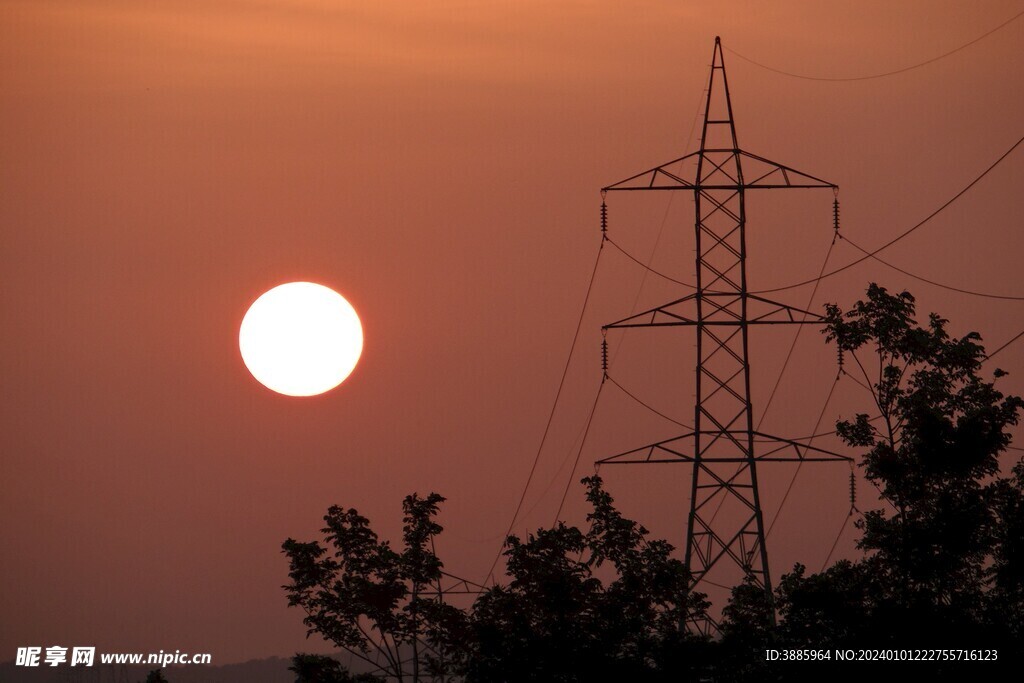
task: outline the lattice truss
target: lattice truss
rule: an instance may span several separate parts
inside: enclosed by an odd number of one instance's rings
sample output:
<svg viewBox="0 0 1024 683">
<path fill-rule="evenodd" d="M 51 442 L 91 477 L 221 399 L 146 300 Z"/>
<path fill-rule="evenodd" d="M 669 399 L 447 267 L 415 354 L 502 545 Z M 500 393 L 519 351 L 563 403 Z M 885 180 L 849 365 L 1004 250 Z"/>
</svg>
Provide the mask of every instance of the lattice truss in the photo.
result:
<svg viewBox="0 0 1024 683">
<path fill-rule="evenodd" d="M 739 149 L 720 40 L 716 37 L 699 151 L 607 186 L 603 191 L 690 191 L 695 197 L 696 293 L 604 326 L 605 330 L 638 327 L 692 326 L 696 328 L 696 397 L 693 431 L 600 460 L 598 464 L 689 462 L 693 466 L 685 557 L 696 587 L 721 560 L 733 563 L 771 595 L 771 584 L 757 476 L 760 462 L 849 461 L 848 457 L 755 430 L 750 397 L 749 329 L 754 325 L 821 324 L 822 316 L 749 293 L 746 272 L 746 191 L 793 188 L 836 188 L 834 184 Z M 685 179 L 672 170 L 687 161 L 697 164 L 694 179 Z M 728 502 L 741 513 L 716 518 L 716 510 Z"/>
</svg>

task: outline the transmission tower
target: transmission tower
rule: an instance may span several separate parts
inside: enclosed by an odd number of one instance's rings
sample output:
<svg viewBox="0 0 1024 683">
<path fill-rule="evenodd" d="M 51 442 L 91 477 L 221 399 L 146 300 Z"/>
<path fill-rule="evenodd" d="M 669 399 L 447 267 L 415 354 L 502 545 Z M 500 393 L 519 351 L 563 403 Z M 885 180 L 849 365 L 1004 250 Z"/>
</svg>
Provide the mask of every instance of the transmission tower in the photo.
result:
<svg viewBox="0 0 1024 683">
<path fill-rule="evenodd" d="M 622 328 L 692 326 L 696 328 L 696 396 L 693 431 L 600 460 L 599 465 L 634 463 L 692 463 L 692 475 L 684 561 L 691 573 L 691 590 L 708 578 L 710 571 L 721 563 L 738 565 L 744 575 L 766 591 L 771 606 L 771 583 L 758 478 L 758 465 L 768 462 L 850 461 L 847 457 L 789 439 L 780 438 L 755 430 L 750 394 L 749 331 L 752 326 L 811 323 L 821 324 L 822 316 L 753 294 L 748 291 L 745 198 L 747 191 L 801 188 L 837 189 L 836 185 L 742 150 L 738 145 L 720 39 L 716 36 L 699 151 L 605 187 L 601 192 L 626 191 L 692 191 L 695 209 L 696 291 L 682 298 L 604 326 L 603 331 Z M 681 162 L 696 163 L 696 173 L 691 181 L 680 176 Z M 716 513 L 726 503 L 740 512 L 719 518 Z M 703 633 L 715 628 L 713 621 L 690 624 Z"/>
</svg>

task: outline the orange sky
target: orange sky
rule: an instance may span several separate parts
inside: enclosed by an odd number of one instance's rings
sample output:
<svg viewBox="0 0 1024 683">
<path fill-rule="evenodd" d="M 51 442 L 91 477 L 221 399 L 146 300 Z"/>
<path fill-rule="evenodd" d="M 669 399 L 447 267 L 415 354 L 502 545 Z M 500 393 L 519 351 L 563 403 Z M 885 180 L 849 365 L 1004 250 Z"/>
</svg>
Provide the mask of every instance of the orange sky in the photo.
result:
<svg viewBox="0 0 1024 683">
<path fill-rule="evenodd" d="M 3 0 L 0 4 L 0 320 L 4 390 L 0 471 L 0 615 L 0 661 L 24 645 L 91 644 L 114 651 L 209 651 L 220 664 L 307 649 L 300 613 L 285 607 L 286 562 L 278 550 L 285 537 L 312 538 L 329 504 L 358 507 L 385 537 L 399 532 L 401 496 L 435 489 L 447 496 L 440 549 L 451 571 L 479 581 L 489 566 L 522 487 L 547 417 L 597 248 L 599 187 L 693 150 L 690 128 L 703 94 L 715 34 L 731 49 L 780 69 L 820 76 L 853 76 L 896 69 L 936 56 L 981 35 L 1021 10 L 1020 2 L 880 2 L 396 2 L 374 5 L 339 0 Z M 1024 17 L 977 44 L 933 64 L 885 79 L 836 83 L 785 78 L 725 53 L 741 147 L 840 184 L 844 231 L 866 248 L 882 244 L 944 203 L 1020 137 L 1024 112 Z M 319 399 L 297 400 L 269 393 L 247 374 L 237 352 L 237 327 L 249 303 L 269 287 L 298 278 L 337 288 L 360 311 L 367 339 L 363 361 L 343 387 Z M 962 287 L 1021 295 L 1023 153 L 1019 150 L 947 212 L 885 254 L 906 269 Z M 603 258 L 579 348 L 519 531 L 550 523 L 569 474 L 566 461 L 599 382 L 599 326 L 629 314 L 642 274 L 622 257 L 608 253 Z M 830 241 L 831 194 L 795 191 L 748 202 L 751 287 L 767 288 L 814 276 Z M 806 467 L 768 544 L 776 577 L 799 560 L 817 570 L 848 508 L 845 470 Z M 870 280 L 917 293 L 922 311 L 938 310 L 956 333 L 978 329 L 994 348 L 1024 328 L 1024 305 L 953 295 L 867 263 L 823 283 L 814 302 L 852 303 Z M 631 333 L 612 369 L 616 378 L 680 420 L 692 415 L 692 336 Z M 693 272 L 689 197 L 609 197 L 613 236 L 643 258 L 666 222 L 654 265 L 685 279 Z M 602 472 L 623 510 L 678 545 L 683 542 L 686 467 L 636 467 Z M 808 434 L 835 372 L 833 351 L 808 329 L 764 424 L 775 434 Z M 604 393 L 578 479 L 595 459 L 678 431 L 613 391 Z M 793 332 L 776 330 L 754 338 L 754 408 L 764 404 Z M 1004 390 L 1024 393 L 1024 342 L 1000 353 Z M 825 423 L 869 406 L 848 383 L 840 386 Z M 762 475 L 766 513 L 770 520 L 792 469 Z M 661 304 L 680 292 L 650 278 L 638 304 Z M 580 490 L 569 491 L 568 520 L 583 522 Z M 802 288 L 777 297 L 802 308 L 810 292 Z M 831 263 L 852 261 L 856 252 L 841 243 Z M 852 534 L 846 535 L 836 555 L 854 556 Z"/>
</svg>

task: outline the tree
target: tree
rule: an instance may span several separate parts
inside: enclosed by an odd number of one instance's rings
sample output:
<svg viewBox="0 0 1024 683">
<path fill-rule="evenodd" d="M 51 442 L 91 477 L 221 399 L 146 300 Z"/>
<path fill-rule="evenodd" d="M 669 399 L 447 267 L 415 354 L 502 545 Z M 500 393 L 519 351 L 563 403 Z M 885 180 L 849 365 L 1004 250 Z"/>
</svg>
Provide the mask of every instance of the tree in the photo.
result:
<svg viewBox="0 0 1024 683">
<path fill-rule="evenodd" d="M 380 541 L 367 520 L 355 510 L 332 506 L 324 518 L 325 544 L 287 539 L 282 547 L 290 562 L 290 583 L 284 586 L 290 606 L 301 606 L 306 612 L 307 635 L 317 633 L 371 665 L 375 670 L 393 679 L 419 681 L 428 675 L 443 675 L 447 659 L 440 655 L 446 643 L 459 640 L 451 634 L 465 622 L 465 615 L 424 590 L 441 580 L 443 564 L 432 550 L 432 539 L 443 530 L 434 520 L 443 497 L 433 492 L 424 499 L 414 493 L 403 500 L 403 549 L 396 553 L 387 541 Z M 384 661 L 378 666 L 376 654 Z"/>
<path fill-rule="evenodd" d="M 915 299 L 907 292 L 894 295 L 872 283 L 864 300 L 845 313 L 833 304 L 827 307 L 825 332 L 852 361 L 863 382 L 870 387 L 877 419 L 863 413 L 837 424 L 838 435 L 850 446 L 866 449 L 861 460 L 867 479 L 875 485 L 893 510 L 877 509 L 866 512 L 857 526 L 864 532 L 857 546 L 870 554 L 873 579 L 878 581 L 875 610 L 891 632 L 905 638 L 907 625 L 934 632 L 963 632 L 981 625 L 992 574 L 989 564 L 1007 548 L 1000 540 L 999 499 L 1009 500 L 1013 487 L 997 478 L 1000 470 L 999 456 L 1011 442 L 1009 428 L 1017 424 L 1023 402 L 1018 396 L 1005 396 L 980 375 L 985 353 L 976 332 L 954 339 L 946 331 L 948 321 L 933 313 L 924 327 L 915 323 Z M 873 360 L 863 362 L 856 352 L 870 349 Z M 997 368 L 995 378 L 1006 374 Z"/>
<path fill-rule="evenodd" d="M 714 658 L 714 682 L 771 681 L 778 680 L 772 675 L 778 673 L 765 659 L 763 653 L 766 648 L 775 647 L 777 639 L 772 627 L 771 606 L 763 586 L 759 585 L 748 575 L 741 583 L 733 587 L 730 600 L 723 610 L 719 626 L 720 642 Z"/>
<path fill-rule="evenodd" d="M 707 605 L 703 595 L 688 591 L 689 575 L 680 561 L 669 557 L 674 549 L 665 541 L 648 539 L 649 531 L 617 511 L 598 476 L 583 479 L 592 508 L 587 532 L 561 523 L 528 535 L 525 541 L 510 535 L 505 553 L 510 583 L 486 589 L 467 613 L 433 598 L 423 598 L 419 590 L 440 578 L 441 563 L 432 550 L 430 540 L 442 530 L 432 519 L 442 498 L 434 493 L 423 500 L 415 495 L 405 498 L 404 551 L 397 554 L 370 529 L 368 521 L 354 510 L 328 509 L 324 533 L 333 553 L 319 543 L 300 543 L 289 538 L 282 546 L 291 563 L 291 583 L 285 586 L 290 604 L 304 607 L 309 634 L 317 633 L 368 661 L 377 642 L 387 663 L 378 673 L 393 679 L 456 675 L 467 681 L 476 681 L 691 680 L 704 666 L 708 642 L 679 628 L 689 619 L 703 618 Z M 335 682 L 340 664 L 296 657 L 293 669 L 310 680 Z M 422 648 L 419 666 L 408 667 L 406 653 L 418 642 Z"/>
<path fill-rule="evenodd" d="M 648 539 L 648 530 L 619 513 L 598 476 L 583 479 L 592 511 L 587 517 L 588 532 L 560 523 L 550 529 L 540 529 L 523 540 L 510 535 L 505 552 L 510 583 L 490 589 L 475 603 L 471 619 L 472 647 L 464 671 L 469 681 L 689 680 L 702 668 L 706 641 L 679 628 L 689 619 L 702 618 L 708 605 L 702 594 L 688 592 L 689 575 L 681 561 L 670 558 L 673 547 L 664 541 Z"/>
<path fill-rule="evenodd" d="M 999 464 L 1024 401 L 997 391 L 998 368 L 988 380 L 981 375 L 986 356 L 977 333 L 954 339 L 947 331 L 947 321 L 933 314 L 923 326 L 916 323 L 914 297 L 874 286 L 847 313 L 828 305 L 825 334 L 841 348 L 847 366 L 870 391 L 874 410 L 837 423 L 838 436 L 858 451 L 865 476 L 878 490 L 888 508 L 868 510 L 857 522 L 862 559 L 838 562 L 814 575 L 799 564 L 779 581 L 773 597 L 779 624 L 772 627 L 767 595 L 750 580 L 736 587 L 721 619 L 721 641 L 711 642 L 680 627 L 706 616 L 706 596 L 689 591 L 689 574 L 666 541 L 650 539 L 647 529 L 621 515 L 598 476 L 583 479 L 591 508 L 586 531 L 563 523 L 520 537 L 508 536 L 505 552 L 508 581 L 485 590 L 469 611 L 458 610 L 424 593 L 443 573 L 431 541 L 443 530 L 433 519 L 443 498 L 436 494 L 406 497 L 402 551 L 392 550 L 356 511 L 332 507 L 325 518 L 327 544 L 286 541 L 283 547 L 291 562 L 289 603 L 305 608 L 308 629 L 368 660 L 376 647 L 386 662 L 379 673 L 392 678 L 451 675 L 472 682 L 620 680 L 651 681 L 711 681 L 780 680 L 783 670 L 765 664 L 764 648 L 935 647 L 1000 647 L 1000 657 L 1024 645 L 1024 460 L 1002 477 Z M 306 660 L 308 681 L 350 680 L 337 664 Z"/>
<path fill-rule="evenodd" d="M 989 621 L 993 626 L 1004 629 L 1009 637 L 1019 644 L 1024 642 L 1024 459 L 1013 468 L 1012 476 L 998 481 L 995 496 L 995 548 L 992 565 L 989 570 L 992 583 L 987 602 L 987 612 Z"/>
<path fill-rule="evenodd" d="M 870 390 L 874 416 L 864 413 L 837 423 L 837 432 L 846 444 L 861 451 L 860 464 L 867 479 L 876 487 L 888 508 L 868 510 L 856 523 L 864 556 L 856 561 L 841 560 L 815 575 L 799 564 L 780 580 L 774 595 L 780 623 L 773 630 L 756 629 L 765 595 L 738 585 L 724 614 L 721 664 L 727 680 L 773 680 L 779 669 L 765 665 L 760 649 L 770 642 L 779 648 L 828 648 L 858 646 L 931 646 L 954 638 L 966 647 L 1022 646 L 1024 629 L 1024 463 L 1018 463 L 1009 478 L 1000 477 L 999 458 L 1011 440 L 1009 429 L 1018 423 L 1022 399 L 998 392 L 994 382 L 1007 373 L 995 368 L 992 381 L 982 378 L 982 363 L 987 359 L 977 333 L 951 338 L 946 320 L 932 313 L 923 327 L 915 321 L 915 299 L 908 293 L 892 294 L 874 284 L 847 313 L 832 305 L 826 306 L 826 339 L 838 343 L 845 366 Z"/>
<path fill-rule="evenodd" d="M 327 656 L 320 655 L 299 653 L 292 657 L 292 665 L 288 669 L 296 674 L 296 683 L 369 683 L 380 679 L 368 674 L 353 675 L 337 660 Z"/>
</svg>

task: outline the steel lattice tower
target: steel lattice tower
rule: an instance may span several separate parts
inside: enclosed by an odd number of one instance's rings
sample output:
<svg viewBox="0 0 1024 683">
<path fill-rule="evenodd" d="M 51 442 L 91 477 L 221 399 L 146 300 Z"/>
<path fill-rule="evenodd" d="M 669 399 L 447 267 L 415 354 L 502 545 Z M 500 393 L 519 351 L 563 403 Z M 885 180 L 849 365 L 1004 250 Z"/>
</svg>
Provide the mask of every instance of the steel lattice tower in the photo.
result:
<svg viewBox="0 0 1024 683">
<path fill-rule="evenodd" d="M 837 188 L 828 182 L 739 149 L 720 40 L 716 36 L 699 151 L 608 186 L 601 191 L 692 191 L 695 209 L 696 290 L 693 294 L 604 326 L 603 330 L 637 327 L 695 326 L 696 330 L 696 395 L 693 431 L 600 460 L 598 464 L 647 463 L 693 463 L 685 555 L 685 561 L 692 574 L 691 589 L 704 580 L 720 560 L 730 561 L 771 596 L 771 584 L 758 480 L 758 465 L 765 462 L 849 461 L 848 457 L 756 431 L 750 395 L 749 331 L 752 325 L 822 323 L 819 315 L 751 294 L 748 289 L 745 196 L 748 191 L 790 188 Z M 697 162 L 694 180 L 686 180 L 670 169 L 685 161 Z M 716 521 L 716 509 L 728 501 L 743 512 Z M 713 625 L 695 624 L 704 632 Z"/>
</svg>

